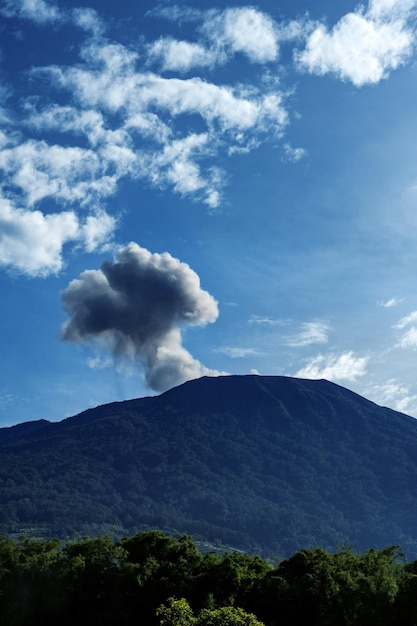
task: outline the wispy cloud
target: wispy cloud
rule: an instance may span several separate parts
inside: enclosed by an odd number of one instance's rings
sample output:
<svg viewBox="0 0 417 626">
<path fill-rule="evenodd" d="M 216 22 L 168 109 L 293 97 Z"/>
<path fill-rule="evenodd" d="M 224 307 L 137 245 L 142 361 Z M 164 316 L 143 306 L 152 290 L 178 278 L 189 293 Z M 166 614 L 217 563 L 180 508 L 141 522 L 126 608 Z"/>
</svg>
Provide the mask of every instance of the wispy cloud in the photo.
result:
<svg viewBox="0 0 417 626">
<path fill-rule="evenodd" d="M 259 356 L 261 353 L 257 350 L 253 348 L 237 347 L 232 347 L 223 347 L 215 349 L 215 352 L 222 353 L 229 357 L 234 359 L 237 358 L 246 358 L 255 356 Z"/>
<path fill-rule="evenodd" d="M 403 330 L 408 327 L 409 327 L 403 334 L 397 342 L 396 347 L 404 349 L 410 348 L 417 349 L 417 327 L 415 324 L 417 321 L 417 311 L 414 311 L 406 316 L 400 319 L 398 323 L 394 325 L 394 329 Z"/>
<path fill-rule="evenodd" d="M 0 6 L 0 15 L 9 18 L 16 18 L 29 21 L 42 26 L 70 23 L 95 36 L 101 35 L 106 29 L 106 25 L 94 9 L 87 7 L 79 7 L 71 9 L 63 9 L 46 0 L 3 0 L 2 6 Z"/>
<path fill-rule="evenodd" d="M 373 385 L 367 389 L 367 396 L 379 404 L 392 407 L 395 410 L 406 413 L 413 414 L 417 413 L 417 395 L 411 394 L 408 387 L 394 379 L 391 379 L 384 383 L 379 385 Z"/>
<path fill-rule="evenodd" d="M 401 348 L 417 348 L 417 327 L 413 326 L 413 327 L 409 328 L 400 339 L 397 346 Z"/>
<path fill-rule="evenodd" d="M 394 328 L 401 329 L 402 329 L 411 324 L 415 322 L 417 322 L 417 311 L 414 311 L 400 319 L 398 323 L 394 325 Z"/>
<path fill-rule="evenodd" d="M 296 377 L 312 379 L 326 379 L 332 381 L 344 381 L 353 382 L 366 374 L 367 370 L 368 357 L 355 355 L 351 350 L 345 353 L 337 354 L 332 353 L 325 355 L 321 354 L 311 360 L 302 368 L 297 371 L 295 375 Z"/>
<path fill-rule="evenodd" d="M 44 0 L 5 0 L 3 7 L 0 8 L 0 12 L 7 17 L 17 17 L 30 20 L 42 24 L 60 21 L 63 19 L 62 15 L 56 6 Z"/>
<path fill-rule="evenodd" d="M 412 54 L 415 43 L 414 30 L 414 12 L 416 5 L 415 0 L 372 0 L 366 10 L 362 4 L 355 11 L 347 14 L 330 30 L 322 24 L 318 24 L 312 33 L 308 36 L 305 49 L 296 53 L 296 60 L 300 68 L 319 75 L 332 74 L 344 80 L 348 80 L 358 87 L 367 84 L 377 83 L 408 60 Z"/>
<path fill-rule="evenodd" d="M 392 298 L 385 301 L 379 301 L 378 300 L 377 305 L 384 308 L 392 308 L 398 306 L 402 301 L 403 303 L 403 299 L 393 298 Z"/>
<path fill-rule="evenodd" d="M 0 407 L 3 408 L 10 405 L 16 400 L 13 396 L 13 395 L 3 391 L 4 392 L 0 392 Z"/>
<path fill-rule="evenodd" d="M 280 319 L 276 319 L 264 316 L 257 315 L 253 315 L 249 318 L 248 323 L 250 324 L 269 327 L 280 327 L 288 325 L 290 322 L 290 320 Z"/>
<path fill-rule="evenodd" d="M 308 153 L 304 148 L 294 148 L 287 143 L 285 143 L 283 147 L 284 149 L 284 154 L 286 161 L 295 163 L 306 157 Z"/>
<path fill-rule="evenodd" d="M 313 344 L 323 344 L 328 342 L 328 333 L 329 327 L 327 323 L 322 321 L 314 321 L 310 322 L 305 322 L 301 324 L 301 331 L 293 336 L 287 337 L 286 344 L 292 347 L 304 347 Z"/>
</svg>

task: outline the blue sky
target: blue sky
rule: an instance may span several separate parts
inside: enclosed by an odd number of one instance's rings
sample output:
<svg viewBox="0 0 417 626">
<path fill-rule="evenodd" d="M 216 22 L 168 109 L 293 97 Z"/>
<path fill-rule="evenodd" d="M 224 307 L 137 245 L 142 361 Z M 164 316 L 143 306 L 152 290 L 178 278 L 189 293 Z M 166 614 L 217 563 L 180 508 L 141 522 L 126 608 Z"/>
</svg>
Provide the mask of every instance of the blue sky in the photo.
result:
<svg viewBox="0 0 417 626">
<path fill-rule="evenodd" d="M 261 373 L 333 380 L 383 405 L 417 416 L 417 244 L 417 112 L 417 0 L 374 0 L 366 3 L 302 0 L 282 2 L 174 2 L 3 0 L 0 4 L 0 224 L 1 345 L 0 426 L 36 419 L 58 420 L 97 404 L 157 393 L 186 380 L 204 375 Z"/>
</svg>

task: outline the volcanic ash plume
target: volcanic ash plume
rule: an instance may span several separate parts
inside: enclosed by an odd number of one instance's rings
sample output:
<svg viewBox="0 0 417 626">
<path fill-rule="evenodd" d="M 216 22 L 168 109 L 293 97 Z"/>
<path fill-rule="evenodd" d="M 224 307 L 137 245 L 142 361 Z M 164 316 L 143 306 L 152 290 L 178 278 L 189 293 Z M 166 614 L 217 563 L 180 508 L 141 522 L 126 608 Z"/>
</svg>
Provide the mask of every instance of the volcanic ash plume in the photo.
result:
<svg viewBox="0 0 417 626">
<path fill-rule="evenodd" d="M 119 358 L 140 362 L 145 367 L 145 383 L 154 390 L 162 391 L 188 380 L 204 375 L 216 375 L 220 372 L 207 369 L 182 346 L 181 329 L 187 326 L 203 326 L 216 320 L 218 315 L 217 301 L 206 291 L 201 289 L 198 275 L 186 264 L 173 257 L 169 253 L 153 254 L 133 242 L 117 252 L 114 261 L 105 261 L 100 270 L 86 270 L 64 290 L 61 297 L 69 318 L 62 327 L 63 340 L 82 343 L 97 340 Z"/>
</svg>

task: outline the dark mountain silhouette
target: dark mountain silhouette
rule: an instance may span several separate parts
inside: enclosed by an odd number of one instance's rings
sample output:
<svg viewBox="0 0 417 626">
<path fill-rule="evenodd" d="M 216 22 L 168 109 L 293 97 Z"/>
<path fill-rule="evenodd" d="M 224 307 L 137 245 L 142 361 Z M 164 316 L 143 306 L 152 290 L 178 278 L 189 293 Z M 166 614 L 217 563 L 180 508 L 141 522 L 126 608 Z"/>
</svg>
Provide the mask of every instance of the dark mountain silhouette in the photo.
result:
<svg viewBox="0 0 417 626">
<path fill-rule="evenodd" d="M 101 406 L 57 423 L 39 421 L 0 430 L 0 532 L 9 533 L 25 531 L 62 537 L 103 532 L 128 533 L 154 526 L 170 532 L 186 532 L 203 539 L 269 555 L 277 553 L 285 557 L 300 548 L 319 545 L 330 550 L 340 544 L 361 549 L 398 544 L 414 559 L 417 554 L 417 420 L 377 405 L 344 388 L 324 380 L 314 381 L 283 377 L 231 376 L 190 381 L 161 395 Z"/>
</svg>

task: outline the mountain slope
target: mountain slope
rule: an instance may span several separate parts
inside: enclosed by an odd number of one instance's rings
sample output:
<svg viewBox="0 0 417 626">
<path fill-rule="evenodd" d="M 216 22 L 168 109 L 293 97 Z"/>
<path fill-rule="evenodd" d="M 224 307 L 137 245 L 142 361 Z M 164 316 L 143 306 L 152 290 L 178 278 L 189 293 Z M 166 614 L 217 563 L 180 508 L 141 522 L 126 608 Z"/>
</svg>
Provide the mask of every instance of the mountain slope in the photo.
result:
<svg viewBox="0 0 417 626">
<path fill-rule="evenodd" d="M 210 541 L 216 540 L 248 550 L 287 555 L 299 548 L 317 544 L 330 549 L 341 543 L 363 548 L 398 543 L 415 558 L 417 550 L 417 420 L 379 406 L 333 383 L 280 377 L 232 376 L 194 380 L 158 396 L 100 406 L 58 423 L 43 423 L 31 427 L 0 431 L 0 531 L 10 533 L 28 525 L 59 536 L 96 532 L 117 527 L 129 532 L 149 526 L 198 535 Z"/>
</svg>

